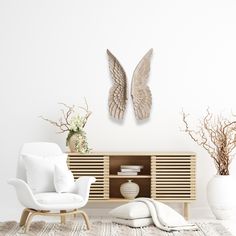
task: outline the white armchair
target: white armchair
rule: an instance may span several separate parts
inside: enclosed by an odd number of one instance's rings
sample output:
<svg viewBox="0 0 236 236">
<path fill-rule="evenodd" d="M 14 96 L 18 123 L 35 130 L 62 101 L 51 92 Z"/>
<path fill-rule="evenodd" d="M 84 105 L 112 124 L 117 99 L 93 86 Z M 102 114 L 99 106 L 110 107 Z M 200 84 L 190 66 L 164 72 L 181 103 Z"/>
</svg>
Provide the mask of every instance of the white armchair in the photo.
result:
<svg viewBox="0 0 236 236">
<path fill-rule="evenodd" d="M 72 189 L 69 193 L 46 192 L 40 193 L 33 193 L 33 192 L 27 182 L 26 171 L 22 157 L 23 154 L 41 155 L 45 157 L 52 155 L 58 155 L 62 154 L 60 147 L 54 143 L 38 142 L 40 143 L 28 143 L 24 144 L 21 150 L 18 162 L 17 171 L 17 178 L 10 179 L 8 183 L 14 186 L 16 191 L 17 197 L 20 202 L 25 208 L 21 216 L 20 222 L 20 226 L 25 226 L 25 231 L 27 232 L 30 226 L 32 218 L 36 215 L 42 215 L 61 216 L 61 222 L 65 224 L 65 217 L 72 214 L 74 215 L 78 214 L 82 215 L 85 221 L 88 230 L 90 228 L 89 223 L 88 217 L 85 212 L 79 209 L 86 205 L 88 201 L 90 188 L 91 184 L 95 182 L 96 178 L 92 177 L 83 176 L 76 180 Z"/>
</svg>

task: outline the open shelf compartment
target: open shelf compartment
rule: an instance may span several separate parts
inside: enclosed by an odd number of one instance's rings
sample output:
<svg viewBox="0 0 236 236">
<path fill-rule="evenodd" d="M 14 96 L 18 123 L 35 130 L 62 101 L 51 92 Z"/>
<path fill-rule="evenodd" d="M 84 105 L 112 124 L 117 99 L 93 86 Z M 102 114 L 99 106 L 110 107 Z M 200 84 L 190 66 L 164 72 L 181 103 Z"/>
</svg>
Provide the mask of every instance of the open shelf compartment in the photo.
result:
<svg viewBox="0 0 236 236">
<path fill-rule="evenodd" d="M 150 197 L 151 187 L 151 173 L 150 162 L 151 164 L 150 156 L 128 156 L 123 155 L 125 156 L 110 156 L 110 161 L 109 159 L 110 165 L 109 187 L 110 191 L 109 192 L 109 197 L 112 198 L 118 198 L 122 199 L 123 198 L 120 192 L 120 186 L 124 183 L 131 179 L 132 181 L 133 182 L 138 184 L 140 189 L 138 197 Z M 120 171 L 120 169 L 121 165 L 142 165 L 143 167 L 137 176 L 122 176 L 116 174 Z M 142 180 L 145 179 L 145 181 Z"/>
<path fill-rule="evenodd" d="M 137 174 L 140 175 L 150 175 L 150 165 L 151 159 L 150 161 L 150 156 L 130 156 L 126 155 L 128 156 L 110 156 L 110 176 L 117 175 L 117 172 L 121 171 L 120 170 L 120 166 L 123 165 L 142 165 L 143 167 L 143 169 Z"/>
</svg>

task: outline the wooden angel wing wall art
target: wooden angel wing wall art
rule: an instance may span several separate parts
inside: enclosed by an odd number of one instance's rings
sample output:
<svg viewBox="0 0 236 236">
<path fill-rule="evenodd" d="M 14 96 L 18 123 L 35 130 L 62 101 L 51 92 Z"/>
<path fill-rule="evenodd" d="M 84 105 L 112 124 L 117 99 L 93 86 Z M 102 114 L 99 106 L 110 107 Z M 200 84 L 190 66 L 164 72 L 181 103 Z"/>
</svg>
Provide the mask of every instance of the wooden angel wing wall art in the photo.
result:
<svg viewBox="0 0 236 236">
<path fill-rule="evenodd" d="M 152 104 L 152 97 L 150 89 L 147 84 L 149 76 L 150 70 L 150 66 L 153 49 L 150 49 L 144 56 L 140 61 L 134 70 L 131 85 L 131 94 L 135 116 L 137 120 L 141 120 L 149 118 Z M 110 89 L 108 102 L 109 108 L 109 112 L 112 117 L 119 120 L 123 119 L 128 97 L 127 96 L 127 77 L 125 72 L 123 68 L 115 56 L 108 50 L 107 50 L 109 65 L 110 74 L 113 81 L 113 85 Z"/>
<path fill-rule="evenodd" d="M 109 107 L 109 112 L 112 117 L 116 119 L 123 119 L 127 101 L 127 81 L 126 74 L 123 68 L 119 62 L 112 53 L 108 50 L 107 51 L 107 52 L 109 60 L 109 68 L 110 72 L 113 82 L 113 86 L 110 88 L 109 97 L 108 103 Z"/>
</svg>

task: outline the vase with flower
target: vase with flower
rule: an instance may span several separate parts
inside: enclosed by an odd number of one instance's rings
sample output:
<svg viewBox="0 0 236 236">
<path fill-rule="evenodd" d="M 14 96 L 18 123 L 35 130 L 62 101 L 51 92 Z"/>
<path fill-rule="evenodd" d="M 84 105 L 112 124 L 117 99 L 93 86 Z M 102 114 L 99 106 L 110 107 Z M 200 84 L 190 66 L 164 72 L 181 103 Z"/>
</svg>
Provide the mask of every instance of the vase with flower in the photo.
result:
<svg viewBox="0 0 236 236">
<path fill-rule="evenodd" d="M 66 144 L 69 148 L 71 152 L 75 152 L 83 154 L 87 153 L 91 150 L 88 145 L 86 133 L 84 129 L 90 115 L 91 115 L 91 111 L 89 111 L 87 102 L 85 101 L 86 106 L 84 107 L 78 106 L 77 108 L 75 105 L 71 106 L 69 106 L 64 103 L 60 103 L 64 108 L 65 109 L 61 109 L 62 116 L 58 121 L 54 121 L 43 117 L 42 115 L 41 117 L 42 119 L 50 123 L 55 126 L 60 130 L 59 133 L 61 133 L 68 132 L 66 140 Z"/>
</svg>

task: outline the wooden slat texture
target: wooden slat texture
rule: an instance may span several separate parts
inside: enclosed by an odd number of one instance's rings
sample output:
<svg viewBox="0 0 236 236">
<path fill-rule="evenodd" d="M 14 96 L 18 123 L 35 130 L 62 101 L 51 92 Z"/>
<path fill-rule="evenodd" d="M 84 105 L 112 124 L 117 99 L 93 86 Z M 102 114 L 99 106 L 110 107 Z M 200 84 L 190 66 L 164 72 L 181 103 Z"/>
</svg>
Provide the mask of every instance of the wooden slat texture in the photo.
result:
<svg viewBox="0 0 236 236">
<path fill-rule="evenodd" d="M 144 153 L 142 152 L 138 153 L 132 152 L 134 153 L 91 153 L 87 154 L 69 153 L 68 156 L 68 165 L 73 174 L 75 179 L 79 178 L 81 176 L 92 176 L 96 177 L 96 183 L 92 184 L 90 192 L 90 201 L 95 202 L 105 201 L 108 202 L 114 202 L 129 201 L 126 199 L 121 198 L 119 190 L 120 184 L 129 179 L 134 179 L 134 182 L 138 183 L 141 189 L 140 191 L 143 196 L 151 197 L 166 202 L 182 202 L 187 203 L 196 199 L 196 185 L 195 181 L 196 175 L 196 158 L 194 153 Z M 117 174 L 122 164 L 142 164 L 144 167 L 140 173 L 136 176 L 118 176 Z"/>
<path fill-rule="evenodd" d="M 76 179 L 82 176 L 92 176 L 96 177 L 96 182 L 91 186 L 89 199 L 104 200 L 109 198 L 109 157 L 107 156 L 79 156 L 81 155 L 75 156 L 70 156 L 69 154 L 67 162 L 69 168 L 72 172 L 74 176 L 75 180 Z"/>
<path fill-rule="evenodd" d="M 195 168 L 196 163 L 195 156 L 186 156 L 182 157 L 180 156 L 176 157 L 170 156 L 172 157 L 164 156 L 151 156 L 151 197 L 155 199 L 162 200 L 171 200 L 169 199 L 185 201 L 183 200 L 193 200 L 196 198 L 196 194 L 195 179 L 196 175 Z"/>
</svg>

